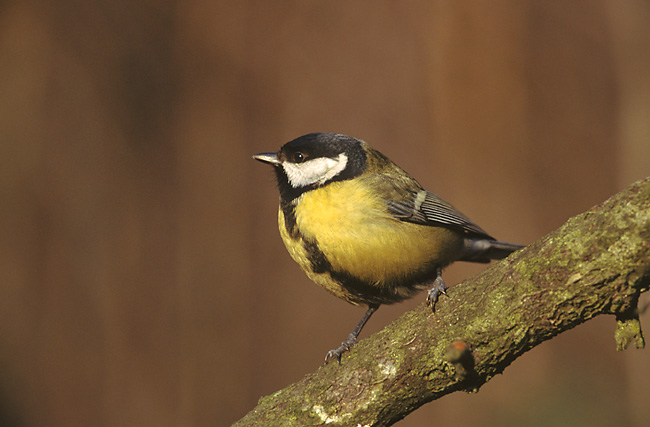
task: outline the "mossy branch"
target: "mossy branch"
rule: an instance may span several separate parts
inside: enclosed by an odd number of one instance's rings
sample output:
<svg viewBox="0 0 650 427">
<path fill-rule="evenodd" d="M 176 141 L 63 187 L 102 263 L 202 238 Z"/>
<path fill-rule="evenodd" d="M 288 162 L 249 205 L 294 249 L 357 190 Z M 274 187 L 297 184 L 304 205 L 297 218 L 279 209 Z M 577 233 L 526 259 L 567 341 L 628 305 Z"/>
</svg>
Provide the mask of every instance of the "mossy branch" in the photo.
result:
<svg viewBox="0 0 650 427">
<path fill-rule="evenodd" d="M 362 341 L 343 357 L 342 365 L 332 363 L 323 366 L 300 381 L 260 400 L 258 405 L 235 425 L 241 426 L 280 425 L 286 426 L 331 425 L 391 425 L 422 405 L 456 390 L 475 390 L 504 369 L 519 356 L 539 344 L 600 314 L 616 315 L 617 326 L 615 338 L 619 350 L 632 343 L 639 349 L 644 345 L 637 310 L 639 295 L 650 287 L 650 178 L 645 178 L 587 212 L 570 219 L 562 227 L 476 276 L 449 289 L 450 298 L 439 301 L 435 315 L 423 304 L 405 314 L 381 331 Z"/>
</svg>

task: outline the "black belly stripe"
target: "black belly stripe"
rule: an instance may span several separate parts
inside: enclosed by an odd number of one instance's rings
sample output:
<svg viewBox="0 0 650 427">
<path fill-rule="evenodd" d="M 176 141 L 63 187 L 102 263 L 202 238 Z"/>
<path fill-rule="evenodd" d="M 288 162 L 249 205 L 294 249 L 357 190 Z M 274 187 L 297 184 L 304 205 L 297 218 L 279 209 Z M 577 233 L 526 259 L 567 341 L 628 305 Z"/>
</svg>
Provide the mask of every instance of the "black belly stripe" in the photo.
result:
<svg viewBox="0 0 650 427">
<path fill-rule="evenodd" d="M 328 273 L 331 275 L 332 267 L 329 261 L 320 249 L 315 241 L 308 240 L 303 237 L 303 245 L 307 253 L 307 257 L 310 262 L 312 271 L 319 274 Z"/>
<path fill-rule="evenodd" d="M 327 274 L 353 297 L 351 299 L 358 302 L 371 303 L 381 303 L 385 301 L 381 296 L 380 289 L 346 272 L 335 271 L 327 258 L 318 246 L 317 242 L 303 238 L 303 244 L 310 262 L 312 271 L 319 274 Z"/>
<path fill-rule="evenodd" d="M 284 225 L 286 230 L 291 238 L 295 240 L 299 238 L 300 234 L 297 228 L 295 212 L 295 205 L 289 202 L 286 202 L 281 200 L 280 207 L 282 209 L 284 220 Z"/>
<path fill-rule="evenodd" d="M 437 266 L 428 266 L 420 271 L 413 272 L 406 277 L 401 278 L 395 283 L 388 283 L 376 284 L 361 279 L 346 272 L 335 270 L 315 240 L 305 238 L 297 227 L 294 203 L 281 201 L 280 205 L 284 218 L 284 226 L 291 239 L 303 245 L 313 273 L 329 275 L 331 279 L 342 287 L 348 295 L 347 299 L 356 303 L 369 304 L 389 304 L 401 301 L 409 297 L 409 292 L 417 289 L 418 285 L 431 281 L 435 278 L 435 273 Z"/>
<path fill-rule="evenodd" d="M 312 271 L 318 274 L 330 273 L 332 270 L 332 266 L 318 246 L 317 242 L 305 238 L 299 230 L 297 226 L 295 212 L 295 205 L 289 202 L 281 202 L 281 207 L 284 218 L 284 225 L 287 232 L 292 239 L 298 241 L 302 240 L 302 244 L 307 253 L 307 257 L 310 262 Z"/>
<path fill-rule="evenodd" d="M 351 296 L 350 300 L 366 304 L 391 304 L 402 301 L 410 297 L 413 293 L 418 291 L 422 285 L 433 281 L 435 277 L 435 269 L 426 269 L 421 271 L 411 273 L 409 276 L 398 279 L 391 283 L 385 283 L 377 284 L 362 280 L 345 272 L 334 271 L 330 271 L 330 276 L 346 290 Z"/>
<path fill-rule="evenodd" d="M 432 272 L 428 271 L 420 272 L 412 275 L 399 283 L 391 285 L 384 284 L 380 285 L 363 280 L 346 272 L 335 270 L 316 242 L 302 237 L 304 247 L 306 251 L 313 272 L 319 274 L 327 274 L 346 291 L 349 296 L 349 300 L 359 303 L 368 304 L 390 304 L 401 301 L 410 296 L 409 290 L 415 290 L 419 284 L 433 280 Z"/>
<path fill-rule="evenodd" d="M 391 289 L 381 288 L 375 284 L 371 284 L 347 273 L 336 271 L 330 272 L 330 276 L 342 286 L 352 297 L 351 299 L 355 301 L 367 304 L 383 304 L 395 302 L 395 298 Z M 386 295 L 386 289 L 390 295 Z"/>
</svg>

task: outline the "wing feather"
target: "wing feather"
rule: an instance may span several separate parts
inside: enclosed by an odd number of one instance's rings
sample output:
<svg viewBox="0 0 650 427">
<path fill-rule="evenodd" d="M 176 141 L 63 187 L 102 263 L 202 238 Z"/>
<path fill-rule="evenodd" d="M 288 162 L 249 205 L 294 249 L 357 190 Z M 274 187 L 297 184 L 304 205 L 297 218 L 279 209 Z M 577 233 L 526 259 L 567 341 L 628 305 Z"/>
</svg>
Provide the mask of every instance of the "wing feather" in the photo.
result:
<svg viewBox="0 0 650 427">
<path fill-rule="evenodd" d="M 489 234 L 450 204 L 435 194 L 423 189 L 421 185 L 395 164 L 386 159 L 384 163 L 371 165 L 382 170 L 360 176 L 359 179 L 365 179 L 371 181 L 366 184 L 374 189 L 386 199 L 389 213 L 397 219 L 407 222 L 429 226 L 440 226 L 450 228 L 469 235 L 494 240 Z M 385 157 L 377 152 L 377 157 Z"/>
<path fill-rule="evenodd" d="M 404 221 L 425 225 L 434 226 L 442 226 L 447 227 L 473 235 L 493 239 L 490 235 L 450 204 L 435 194 L 421 189 L 418 193 L 412 194 L 401 200 L 389 200 L 388 206 L 391 213 L 397 218 Z"/>
</svg>

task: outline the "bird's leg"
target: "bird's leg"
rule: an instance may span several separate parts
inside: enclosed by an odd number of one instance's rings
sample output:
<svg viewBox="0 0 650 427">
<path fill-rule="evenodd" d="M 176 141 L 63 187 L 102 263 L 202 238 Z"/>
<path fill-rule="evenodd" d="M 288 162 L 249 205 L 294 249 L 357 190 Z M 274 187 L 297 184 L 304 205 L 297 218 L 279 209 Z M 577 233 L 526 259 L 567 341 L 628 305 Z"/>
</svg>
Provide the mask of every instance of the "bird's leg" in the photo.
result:
<svg viewBox="0 0 650 427">
<path fill-rule="evenodd" d="M 446 291 L 447 287 L 442 277 L 441 268 L 438 268 L 436 272 L 436 277 L 433 283 L 432 288 L 428 291 L 427 298 L 427 305 L 431 306 L 433 312 L 435 312 L 435 306 L 437 302 L 440 295 L 441 294 L 447 295 Z"/>
<path fill-rule="evenodd" d="M 372 315 L 379 307 L 379 305 L 369 305 L 367 310 L 359 322 L 354 329 L 349 335 L 346 340 L 342 342 L 340 347 L 334 350 L 331 350 L 326 354 L 325 361 L 327 363 L 333 359 L 337 360 L 340 365 L 341 361 L 341 357 L 344 352 L 348 351 L 357 343 L 357 339 L 362 329 L 366 323 Z"/>
</svg>

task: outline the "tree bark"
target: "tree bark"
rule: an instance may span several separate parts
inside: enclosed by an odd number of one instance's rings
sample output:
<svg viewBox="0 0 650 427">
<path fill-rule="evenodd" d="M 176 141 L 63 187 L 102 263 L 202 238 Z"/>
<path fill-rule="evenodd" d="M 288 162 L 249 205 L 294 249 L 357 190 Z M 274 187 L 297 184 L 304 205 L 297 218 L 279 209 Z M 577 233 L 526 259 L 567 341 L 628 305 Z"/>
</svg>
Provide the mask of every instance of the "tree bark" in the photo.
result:
<svg viewBox="0 0 650 427">
<path fill-rule="evenodd" d="M 323 366 L 300 381 L 260 400 L 256 408 L 234 425 L 240 426 L 274 425 L 295 426 L 320 425 L 384 426 L 391 425 L 422 405 L 457 390 L 474 391 L 531 348 L 598 315 L 609 314 L 616 316 L 617 326 L 615 338 L 619 351 L 632 344 L 638 349 L 644 346 L 637 308 L 639 296 L 650 287 L 650 177 L 632 185 L 600 205 L 569 220 L 560 228 L 476 276 L 453 287 L 448 291 L 450 297 L 439 301 L 435 314 L 423 304 L 408 312 L 376 334 L 362 341 L 343 357 L 341 365 L 331 363 Z"/>
</svg>

